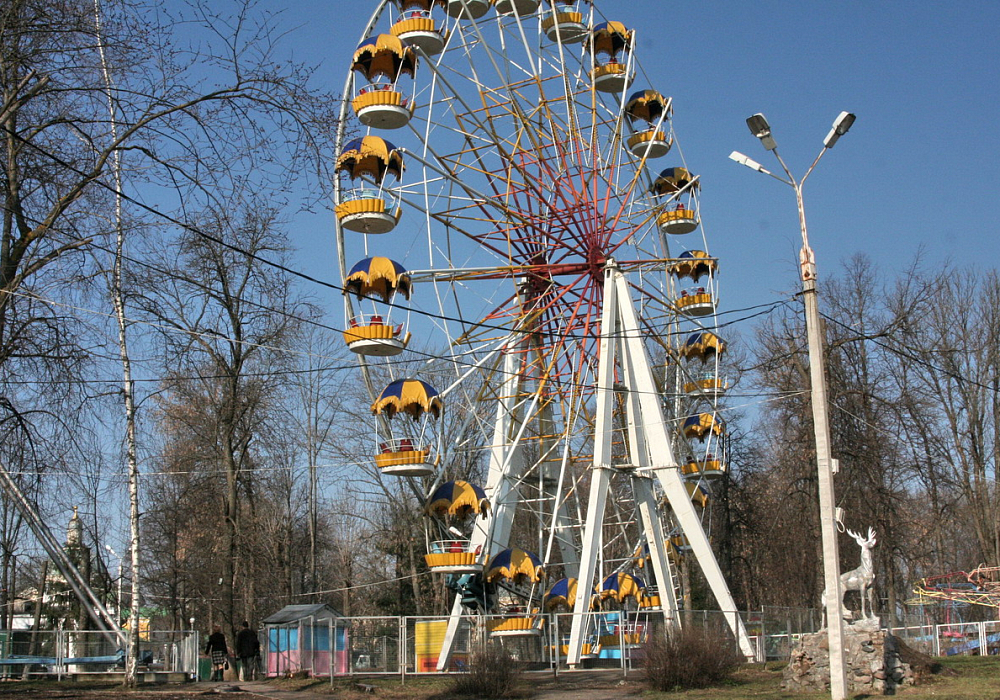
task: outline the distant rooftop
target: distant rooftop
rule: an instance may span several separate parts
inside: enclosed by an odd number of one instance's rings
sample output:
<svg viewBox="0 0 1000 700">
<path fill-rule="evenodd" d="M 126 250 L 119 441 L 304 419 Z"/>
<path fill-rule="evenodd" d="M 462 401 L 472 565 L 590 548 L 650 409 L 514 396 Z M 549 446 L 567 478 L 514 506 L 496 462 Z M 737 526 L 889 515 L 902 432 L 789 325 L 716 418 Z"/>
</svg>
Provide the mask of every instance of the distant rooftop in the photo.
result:
<svg viewBox="0 0 1000 700">
<path fill-rule="evenodd" d="M 328 620 L 335 617 L 344 617 L 341 613 L 326 604 L 302 604 L 298 605 L 288 605 L 261 621 L 264 625 L 285 624 L 299 621 L 310 617 L 317 621 L 322 620 Z"/>
</svg>

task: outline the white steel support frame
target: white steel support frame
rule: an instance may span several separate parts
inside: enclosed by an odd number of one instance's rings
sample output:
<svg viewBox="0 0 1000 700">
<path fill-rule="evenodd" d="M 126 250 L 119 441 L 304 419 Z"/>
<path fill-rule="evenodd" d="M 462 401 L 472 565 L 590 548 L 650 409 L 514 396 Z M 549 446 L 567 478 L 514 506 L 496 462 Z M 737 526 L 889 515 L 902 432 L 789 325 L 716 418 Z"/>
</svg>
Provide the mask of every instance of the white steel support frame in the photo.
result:
<svg viewBox="0 0 1000 700">
<path fill-rule="evenodd" d="M 650 563 L 656 585 L 661 592 L 661 607 L 668 628 L 675 629 L 679 624 L 677 601 L 651 481 L 647 475 L 636 474 L 633 468 L 649 465 L 646 435 L 639 420 L 640 410 L 637 392 L 630 390 L 635 387 L 635 369 L 626 352 L 621 352 L 624 380 L 626 390 L 630 457 L 632 463 L 627 470 L 612 466 L 611 450 L 613 426 L 614 387 L 614 369 L 618 346 L 628 332 L 621 326 L 618 305 L 619 289 L 615 279 L 621 272 L 610 260 L 605 270 L 604 301 L 602 311 L 602 335 L 600 340 L 594 446 L 594 463 L 581 560 L 567 659 L 572 667 L 579 663 L 587 627 L 589 605 L 601 546 L 600 537 L 611 479 L 618 471 L 628 471 L 645 537 L 650 549 Z"/>
<path fill-rule="evenodd" d="M 625 276 L 612 259 L 606 265 L 599 354 L 593 473 L 583 540 L 583 548 L 567 660 L 571 667 L 579 664 L 586 630 L 587 613 L 595 577 L 602 525 L 611 474 L 616 471 L 611 462 L 613 391 L 616 354 L 624 369 L 623 378 L 629 395 L 627 419 L 631 438 L 633 467 L 641 471 L 651 470 L 655 475 L 685 535 L 742 653 L 751 660 L 755 653 L 702 525 L 685 486 L 672 451 L 670 437 L 663 415 L 660 399 Z M 651 536 L 651 553 L 659 549 L 652 562 L 657 584 L 662 592 L 673 591 L 673 586 L 664 552 L 662 533 L 657 520 L 655 526 L 644 524 Z M 646 498 L 639 498 L 641 513 L 649 508 L 641 505 Z"/>
<path fill-rule="evenodd" d="M 490 500 L 492 512 L 486 524 L 478 520 L 470 538 L 470 549 L 480 551 L 479 561 L 485 566 L 493 554 L 501 548 L 500 543 L 506 543 L 515 511 L 510 497 L 514 487 L 514 483 L 524 470 L 523 457 L 518 441 L 511 441 L 512 426 L 517 422 L 519 377 L 517 353 L 508 351 L 504 354 L 503 370 L 505 378 L 501 386 L 490 456 L 489 468 L 485 491 Z M 463 613 L 461 594 L 457 593 L 454 600 L 437 666 L 439 672 L 448 668 Z"/>
<path fill-rule="evenodd" d="M 509 546 L 510 533 L 519 500 L 516 485 L 523 475 L 527 466 L 522 449 L 523 435 L 528 421 L 535 415 L 545 421 L 545 409 L 538 406 L 540 395 L 537 391 L 528 407 L 520 405 L 526 396 L 522 390 L 523 379 L 519 370 L 520 356 L 514 347 L 504 353 L 503 372 L 504 380 L 501 385 L 494 428 L 487 481 L 484 490 L 491 504 L 491 513 L 487 521 L 478 521 L 470 537 L 470 549 L 480 552 L 478 560 L 485 568 L 492 557 Z M 564 560 L 573 566 L 577 555 L 569 529 L 570 523 L 568 510 L 559 493 L 555 493 L 552 528 Z M 447 669 L 464 612 L 460 594 L 456 594 L 437 665 L 438 672 Z M 525 345 L 531 338 L 525 334 L 522 339 L 511 341 Z"/>
</svg>

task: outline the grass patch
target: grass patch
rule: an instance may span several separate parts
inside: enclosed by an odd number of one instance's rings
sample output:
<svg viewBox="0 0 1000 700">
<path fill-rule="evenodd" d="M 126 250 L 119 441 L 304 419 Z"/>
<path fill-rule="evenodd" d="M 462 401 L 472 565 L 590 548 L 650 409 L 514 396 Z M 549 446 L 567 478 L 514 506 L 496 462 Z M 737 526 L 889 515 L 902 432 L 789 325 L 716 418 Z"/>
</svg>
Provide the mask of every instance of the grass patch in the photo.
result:
<svg viewBox="0 0 1000 700">
<path fill-rule="evenodd" d="M 898 690 L 896 696 L 908 700 L 1000 700 L 1000 656 L 987 657 L 958 657 L 938 659 L 944 668 L 956 671 L 954 675 L 939 674 L 929 682 L 919 686 Z M 643 696 L 649 700 L 744 700 L 750 698 L 754 700 L 829 700 L 829 692 L 809 693 L 793 693 L 779 688 L 782 677 L 783 664 L 768 663 L 767 665 L 753 664 L 740 667 L 725 681 L 715 687 L 672 692 L 647 691 Z M 856 700 L 874 697 L 866 694 L 851 696 Z"/>
</svg>

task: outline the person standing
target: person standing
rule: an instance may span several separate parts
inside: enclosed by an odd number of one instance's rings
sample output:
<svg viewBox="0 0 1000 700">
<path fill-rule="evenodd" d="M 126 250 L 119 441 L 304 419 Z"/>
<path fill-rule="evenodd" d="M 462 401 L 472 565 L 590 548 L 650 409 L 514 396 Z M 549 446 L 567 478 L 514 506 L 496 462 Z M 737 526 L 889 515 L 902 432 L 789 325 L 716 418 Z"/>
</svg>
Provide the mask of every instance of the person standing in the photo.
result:
<svg viewBox="0 0 1000 700">
<path fill-rule="evenodd" d="M 254 673 L 260 648 L 260 644 L 256 633 L 250 627 L 248 622 L 244 620 L 241 630 L 237 633 L 235 641 L 235 650 L 240 662 L 240 680 L 245 681 L 254 680 Z"/>
<path fill-rule="evenodd" d="M 217 624 L 212 626 L 212 633 L 209 637 L 205 649 L 205 653 L 211 657 L 212 667 L 212 675 L 210 680 L 215 681 L 222 681 L 224 671 L 228 665 L 228 646 L 220 625 Z"/>
</svg>

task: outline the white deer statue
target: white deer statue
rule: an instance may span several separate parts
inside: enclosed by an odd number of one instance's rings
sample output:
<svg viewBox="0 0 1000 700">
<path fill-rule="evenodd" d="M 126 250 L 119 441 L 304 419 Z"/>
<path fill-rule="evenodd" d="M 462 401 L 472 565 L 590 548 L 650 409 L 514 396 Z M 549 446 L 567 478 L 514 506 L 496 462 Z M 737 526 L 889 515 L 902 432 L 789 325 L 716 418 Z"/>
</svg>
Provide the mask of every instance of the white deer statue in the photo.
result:
<svg viewBox="0 0 1000 700">
<path fill-rule="evenodd" d="M 843 596 L 849 591 L 858 591 L 861 599 L 861 615 L 865 618 L 874 618 L 874 590 L 872 586 L 874 575 L 871 549 L 876 545 L 876 534 L 873 528 L 869 527 L 867 539 L 859 534 L 847 529 L 847 532 L 857 543 L 861 548 L 861 562 L 858 568 L 842 573 L 840 577 L 842 593 Z M 840 605 L 842 618 L 846 620 L 851 618 L 851 614 L 844 605 L 841 598 Z M 826 601 L 826 591 L 824 590 L 822 601 Z M 824 622 L 826 610 L 824 604 Z"/>
</svg>

